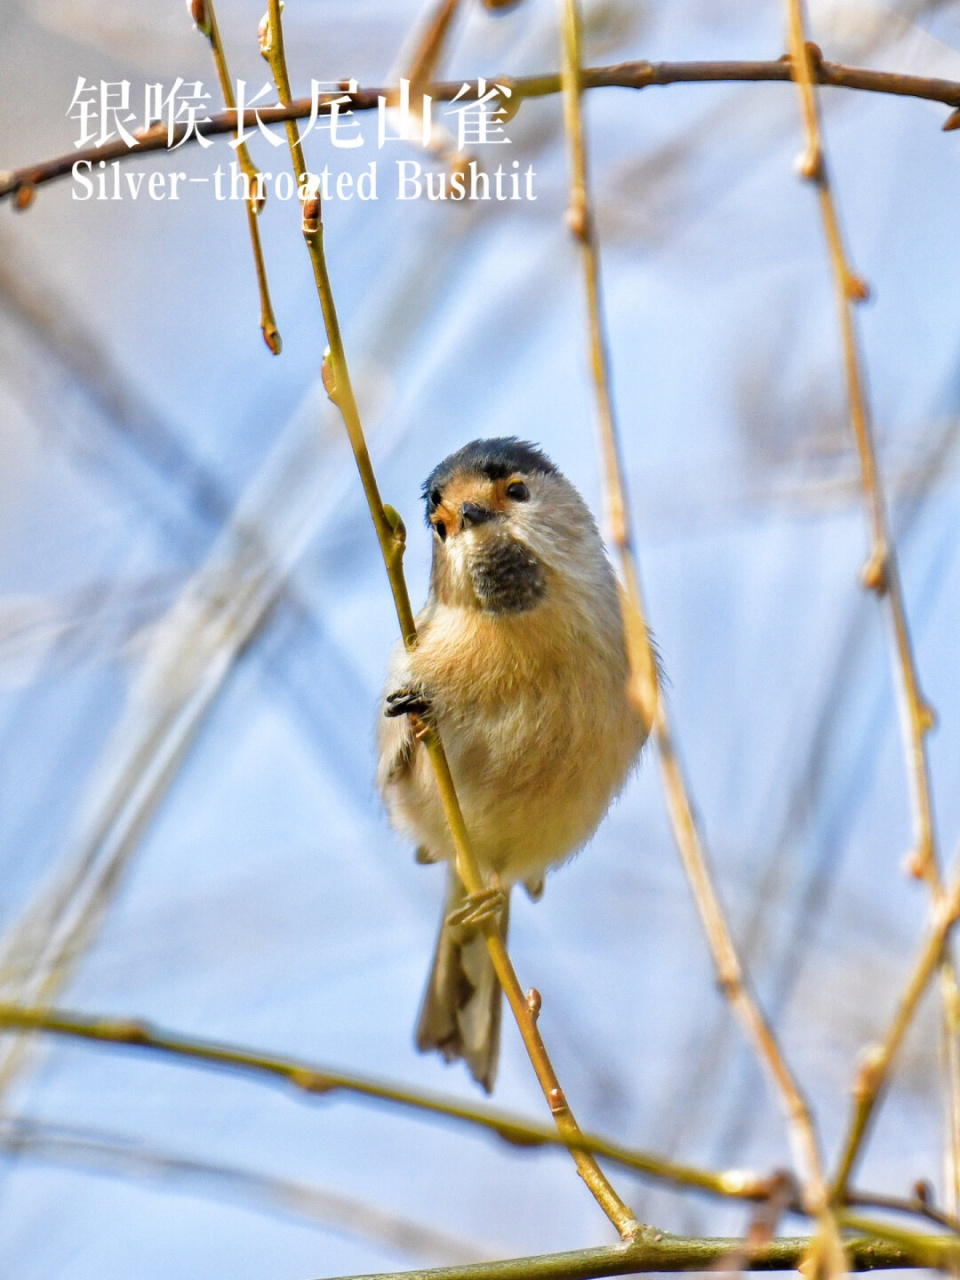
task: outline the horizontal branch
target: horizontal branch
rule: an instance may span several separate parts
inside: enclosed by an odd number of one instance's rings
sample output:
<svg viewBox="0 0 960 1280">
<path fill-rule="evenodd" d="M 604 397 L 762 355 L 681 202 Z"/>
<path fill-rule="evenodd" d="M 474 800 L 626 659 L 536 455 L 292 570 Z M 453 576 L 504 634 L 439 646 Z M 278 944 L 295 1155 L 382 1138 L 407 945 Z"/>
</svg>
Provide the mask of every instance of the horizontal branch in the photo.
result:
<svg viewBox="0 0 960 1280">
<path fill-rule="evenodd" d="M 812 1242 L 810 1238 L 779 1238 L 751 1249 L 749 1259 L 744 1259 L 744 1241 L 733 1238 L 676 1237 L 647 1227 L 630 1243 L 497 1262 L 414 1271 L 404 1269 L 401 1280 L 581 1280 L 645 1272 L 673 1272 L 708 1269 L 731 1258 L 739 1271 L 742 1265 L 758 1271 L 795 1271 L 808 1255 Z M 863 1236 L 844 1240 L 850 1270 L 863 1270 L 929 1267 L 934 1257 L 944 1264 L 956 1251 L 956 1242 L 932 1236 L 921 1237 L 916 1248 Z M 396 1273 L 343 1277 L 338 1280 L 400 1280 Z"/>
<path fill-rule="evenodd" d="M 571 1145 L 554 1127 L 487 1106 L 482 1106 L 388 1082 L 229 1045 L 205 1041 L 164 1031 L 140 1020 L 88 1017 L 60 1010 L 48 1010 L 0 1002 L 0 1031 L 39 1032 L 123 1047 L 144 1049 L 209 1067 L 238 1071 L 285 1084 L 314 1097 L 340 1092 L 462 1122 L 485 1129 L 517 1147 L 553 1146 L 565 1150 Z M 594 1134 L 584 1133 L 576 1146 L 635 1173 L 715 1195 L 748 1200 L 765 1199 L 769 1180 L 745 1171 L 712 1171 L 679 1164 L 652 1154 L 636 1150 Z"/>
<path fill-rule="evenodd" d="M 569 1146 L 554 1127 L 486 1105 L 478 1105 L 435 1093 L 231 1045 L 200 1040 L 159 1029 L 142 1020 L 101 1018 L 0 1002 L 0 1031 L 49 1034 L 124 1048 L 142 1049 L 207 1067 L 236 1071 L 292 1087 L 311 1097 L 341 1092 L 372 1102 L 397 1106 L 482 1128 L 520 1149 L 547 1146 L 565 1149 Z M 767 1199 L 772 1179 L 743 1170 L 716 1171 L 687 1165 L 589 1133 L 582 1133 L 582 1148 L 631 1172 L 679 1187 L 728 1198 L 755 1202 Z M 916 1216 L 960 1234 L 959 1224 L 924 1199 L 905 1199 L 867 1191 L 849 1192 L 844 1203 Z M 794 1212 L 803 1213 L 799 1197 L 788 1206 Z"/>
<path fill-rule="evenodd" d="M 585 89 L 618 87 L 636 90 L 679 83 L 754 82 L 789 82 L 792 76 L 788 58 L 767 61 L 683 62 L 628 62 L 609 66 L 584 69 L 582 83 Z M 153 151 L 167 151 L 184 142 L 186 125 L 177 126 L 170 137 L 165 122 L 133 134 L 139 144 L 131 149 L 121 138 L 99 146 L 76 150 L 56 159 L 12 171 L 0 171 L 0 199 L 22 193 L 20 204 L 24 204 L 34 188 L 67 175 L 77 161 L 110 162 Z M 934 101 L 955 109 L 960 108 L 960 82 L 860 68 L 825 61 L 813 59 L 816 79 L 821 85 Z M 255 130 L 258 118 L 267 125 L 311 116 L 313 105 L 311 98 L 299 98 L 287 104 L 244 110 L 243 127 Z M 514 101 L 547 96 L 561 92 L 558 73 L 518 78 L 503 76 L 487 80 L 510 87 Z M 347 96 L 354 111 L 376 110 L 379 96 L 388 98 L 395 89 L 375 88 L 319 96 L 320 114 L 328 114 L 331 101 Z M 203 125 L 204 137 L 236 132 L 238 112 L 227 109 Z M 449 101 L 463 88 L 459 80 L 429 86 L 434 100 Z M 197 136 L 192 133 L 186 144 L 194 144 Z"/>
</svg>

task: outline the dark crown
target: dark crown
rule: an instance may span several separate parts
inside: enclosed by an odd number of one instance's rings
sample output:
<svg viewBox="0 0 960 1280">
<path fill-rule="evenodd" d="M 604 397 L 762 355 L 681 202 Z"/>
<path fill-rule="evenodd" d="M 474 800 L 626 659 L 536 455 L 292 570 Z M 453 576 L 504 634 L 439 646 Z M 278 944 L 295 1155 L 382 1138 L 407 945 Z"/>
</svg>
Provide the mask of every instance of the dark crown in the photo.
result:
<svg viewBox="0 0 960 1280">
<path fill-rule="evenodd" d="M 512 474 L 558 474 L 557 468 L 541 450 L 531 443 L 519 440 L 516 436 L 474 440 L 446 458 L 430 473 L 423 485 L 422 493 L 427 505 L 427 514 L 437 504 L 435 500 L 455 475 L 464 473 L 484 476 L 491 480 L 503 479 Z"/>
</svg>

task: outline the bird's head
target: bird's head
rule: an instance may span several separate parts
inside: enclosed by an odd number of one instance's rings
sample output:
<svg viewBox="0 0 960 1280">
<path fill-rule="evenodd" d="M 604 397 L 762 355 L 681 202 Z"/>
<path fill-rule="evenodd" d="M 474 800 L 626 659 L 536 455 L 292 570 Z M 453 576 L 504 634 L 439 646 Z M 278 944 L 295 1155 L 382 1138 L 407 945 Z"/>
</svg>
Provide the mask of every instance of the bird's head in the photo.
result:
<svg viewBox="0 0 960 1280">
<path fill-rule="evenodd" d="M 427 522 L 433 533 L 432 592 L 440 602 L 474 607 L 491 614 L 521 614 L 536 608 L 563 583 L 609 571 L 595 523 L 578 493 L 539 448 L 512 437 L 475 440 L 440 462 L 423 486 Z"/>
</svg>

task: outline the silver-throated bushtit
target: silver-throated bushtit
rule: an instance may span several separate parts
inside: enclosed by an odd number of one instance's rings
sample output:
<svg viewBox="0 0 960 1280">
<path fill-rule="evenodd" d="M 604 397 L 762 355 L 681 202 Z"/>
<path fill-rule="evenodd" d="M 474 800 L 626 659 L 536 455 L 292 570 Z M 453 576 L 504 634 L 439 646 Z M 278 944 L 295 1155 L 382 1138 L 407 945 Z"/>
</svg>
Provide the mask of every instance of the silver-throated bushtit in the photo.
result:
<svg viewBox="0 0 960 1280">
<path fill-rule="evenodd" d="M 421 862 L 450 862 L 448 899 L 417 1029 L 420 1050 L 438 1049 L 449 1061 L 463 1057 L 476 1080 L 491 1091 L 498 1061 L 501 992 L 481 932 L 453 924 L 467 897 L 453 868 L 455 853 L 426 750 L 417 734 L 419 718 L 436 725 L 444 744 L 476 858 L 487 883 L 504 895 L 495 899 L 501 930 L 506 933 L 509 887 L 520 881 L 538 898 L 547 868 L 570 857 L 590 838 L 637 758 L 645 736 L 642 722 L 626 697 L 628 670 L 617 583 L 593 518 L 576 490 L 538 448 L 511 437 L 473 441 L 440 463 L 424 484 L 427 519 L 434 539 L 430 597 L 417 619 L 419 642 L 412 652 L 398 646 L 391 662 L 380 724 L 378 781 L 392 824 L 416 841 Z"/>
</svg>

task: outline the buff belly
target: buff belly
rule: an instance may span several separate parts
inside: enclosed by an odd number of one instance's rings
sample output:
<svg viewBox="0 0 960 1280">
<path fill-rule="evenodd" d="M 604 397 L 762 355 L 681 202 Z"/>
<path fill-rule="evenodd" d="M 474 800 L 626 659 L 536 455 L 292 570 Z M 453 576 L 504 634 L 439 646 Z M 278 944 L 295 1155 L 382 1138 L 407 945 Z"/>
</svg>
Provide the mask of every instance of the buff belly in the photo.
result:
<svg viewBox="0 0 960 1280">
<path fill-rule="evenodd" d="M 440 716 L 438 721 L 474 852 L 482 870 L 508 884 L 534 877 L 575 853 L 589 838 L 623 784 L 642 741 L 642 729 L 621 695 L 616 701 L 604 698 L 599 711 L 588 723 L 573 723 L 561 703 L 553 711 L 566 719 L 560 731 L 543 722 L 553 718 L 543 698 L 493 712 L 476 710 L 469 721 Z M 389 800 L 392 816 L 434 859 L 454 859 L 454 850 L 427 753 L 421 747 L 409 772 L 391 790 Z"/>
</svg>

